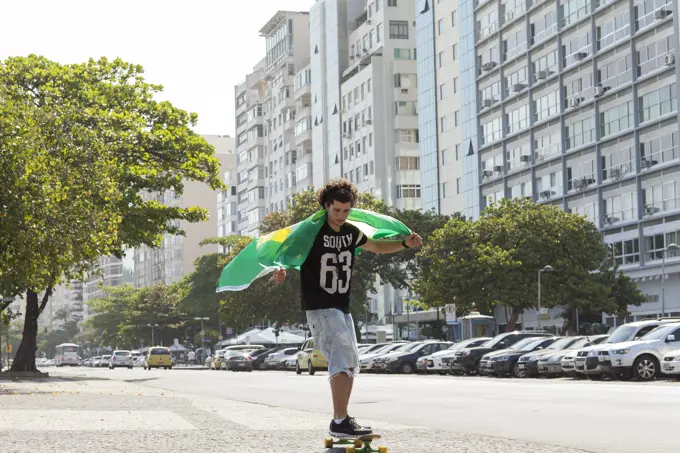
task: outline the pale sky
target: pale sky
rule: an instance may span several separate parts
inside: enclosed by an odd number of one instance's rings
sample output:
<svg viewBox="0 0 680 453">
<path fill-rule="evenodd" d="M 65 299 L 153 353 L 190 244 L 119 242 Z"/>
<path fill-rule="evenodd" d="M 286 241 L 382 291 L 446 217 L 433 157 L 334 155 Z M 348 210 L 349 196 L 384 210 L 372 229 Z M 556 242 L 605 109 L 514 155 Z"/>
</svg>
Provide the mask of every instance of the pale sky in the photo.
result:
<svg viewBox="0 0 680 453">
<path fill-rule="evenodd" d="M 196 133 L 234 135 L 234 86 L 240 83 L 265 54 L 265 39 L 259 36 L 259 29 L 279 10 L 308 11 L 316 0 L 116 0 L 0 0 L 0 59 L 34 53 L 61 63 L 76 63 L 103 56 L 112 59 L 118 57 L 144 67 L 146 80 L 165 86 L 160 99 L 171 101 L 175 106 L 200 115 Z"/>
</svg>

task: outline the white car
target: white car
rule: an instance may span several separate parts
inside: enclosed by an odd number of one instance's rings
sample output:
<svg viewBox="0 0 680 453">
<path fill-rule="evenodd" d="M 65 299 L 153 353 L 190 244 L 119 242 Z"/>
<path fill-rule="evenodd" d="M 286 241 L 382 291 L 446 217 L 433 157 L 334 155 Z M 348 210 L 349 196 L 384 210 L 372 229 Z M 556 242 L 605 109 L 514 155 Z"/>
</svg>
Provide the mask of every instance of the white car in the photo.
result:
<svg viewBox="0 0 680 453">
<path fill-rule="evenodd" d="M 680 379 L 680 349 L 676 349 L 667 353 L 664 357 L 661 366 L 661 370 L 664 374 L 673 376 L 677 379 Z"/>
<path fill-rule="evenodd" d="M 559 364 L 563 373 L 573 376 L 577 376 L 575 369 L 575 361 L 578 351 L 584 348 L 593 345 L 597 345 L 605 341 L 608 335 L 602 335 L 588 336 L 580 340 L 569 349 L 564 352 L 564 356 L 560 358 Z M 552 356 L 548 361 L 557 362 Z M 546 367 L 549 369 L 551 364 Z M 540 371 L 540 363 L 539 365 L 539 373 Z M 559 355 L 555 356 L 559 358 Z"/>
<path fill-rule="evenodd" d="M 118 367 L 125 367 L 131 369 L 133 368 L 133 362 L 131 352 L 127 350 L 117 350 L 114 351 L 108 364 L 109 369 L 114 369 Z"/>
<path fill-rule="evenodd" d="M 102 355 L 100 360 L 97 366 L 100 367 L 108 367 L 111 357 L 111 355 Z"/>
<path fill-rule="evenodd" d="M 447 349 L 439 351 L 426 357 L 426 361 L 425 365 L 428 372 L 450 372 L 450 366 L 444 363 L 444 358 L 453 357 L 457 351 L 467 348 L 480 346 L 493 338 L 489 337 L 479 337 L 477 338 L 472 338 L 456 343 Z"/>
<path fill-rule="evenodd" d="M 631 376 L 641 381 L 649 381 L 660 375 L 663 358 L 667 353 L 680 348 L 680 322 L 661 325 L 638 340 L 616 344 L 600 350 L 598 356 L 599 364 L 604 372 L 616 375 Z"/>
<path fill-rule="evenodd" d="M 604 372 L 599 362 L 599 352 L 604 350 L 613 345 L 640 339 L 648 333 L 663 324 L 680 322 L 679 318 L 661 318 L 659 319 L 651 319 L 634 322 L 622 325 L 617 328 L 604 343 L 579 350 L 575 359 L 575 372 L 590 376 L 599 376 Z"/>
</svg>

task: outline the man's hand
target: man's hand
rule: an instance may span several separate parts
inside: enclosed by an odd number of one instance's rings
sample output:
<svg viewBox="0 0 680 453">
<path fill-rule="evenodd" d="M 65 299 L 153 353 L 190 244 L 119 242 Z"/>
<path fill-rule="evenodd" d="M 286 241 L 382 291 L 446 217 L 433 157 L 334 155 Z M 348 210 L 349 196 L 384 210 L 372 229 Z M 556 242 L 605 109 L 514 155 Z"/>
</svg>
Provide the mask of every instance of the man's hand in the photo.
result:
<svg viewBox="0 0 680 453">
<path fill-rule="evenodd" d="M 410 248 L 416 247 L 420 247 L 422 244 L 422 238 L 416 233 L 412 233 L 411 235 L 407 237 L 405 241 L 407 246 Z"/>
<path fill-rule="evenodd" d="M 285 268 L 280 268 L 275 271 L 274 270 L 273 279 L 277 284 L 281 284 L 285 281 L 287 273 L 286 272 Z"/>
</svg>

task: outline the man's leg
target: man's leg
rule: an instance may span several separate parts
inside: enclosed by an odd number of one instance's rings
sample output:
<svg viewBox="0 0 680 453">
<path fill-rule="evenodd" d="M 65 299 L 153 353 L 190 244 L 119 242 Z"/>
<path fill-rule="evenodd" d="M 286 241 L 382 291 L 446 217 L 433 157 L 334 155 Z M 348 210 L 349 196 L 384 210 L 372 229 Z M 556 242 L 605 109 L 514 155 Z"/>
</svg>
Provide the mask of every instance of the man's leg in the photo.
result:
<svg viewBox="0 0 680 453">
<path fill-rule="evenodd" d="M 347 410 L 353 382 L 354 379 L 342 371 L 332 378 L 330 382 L 333 402 L 334 412 L 333 418 L 336 420 L 343 420 L 348 414 Z"/>
</svg>

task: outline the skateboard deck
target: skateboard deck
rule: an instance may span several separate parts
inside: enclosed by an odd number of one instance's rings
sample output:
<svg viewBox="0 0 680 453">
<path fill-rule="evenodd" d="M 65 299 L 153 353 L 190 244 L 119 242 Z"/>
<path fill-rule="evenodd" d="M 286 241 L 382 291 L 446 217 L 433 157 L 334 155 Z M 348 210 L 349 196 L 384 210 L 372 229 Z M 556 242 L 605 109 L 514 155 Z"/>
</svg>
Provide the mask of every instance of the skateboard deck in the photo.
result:
<svg viewBox="0 0 680 453">
<path fill-rule="evenodd" d="M 330 438 L 325 438 L 325 447 L 329 449 L 338 446 L 346 446 L 346 453 L 388 453 L 387 447 L 381 446 L 377 448 L 372 447 L 371 444 L 374 440 L 380 439 L 382 436 L 379 434 L 371 434 L 354 437 L 341 437 L 343 438 L 336 437 L 329 433 Z"/>
</svg>

